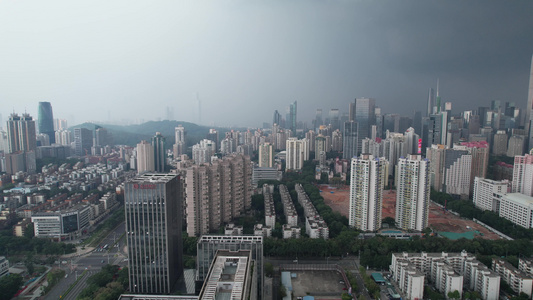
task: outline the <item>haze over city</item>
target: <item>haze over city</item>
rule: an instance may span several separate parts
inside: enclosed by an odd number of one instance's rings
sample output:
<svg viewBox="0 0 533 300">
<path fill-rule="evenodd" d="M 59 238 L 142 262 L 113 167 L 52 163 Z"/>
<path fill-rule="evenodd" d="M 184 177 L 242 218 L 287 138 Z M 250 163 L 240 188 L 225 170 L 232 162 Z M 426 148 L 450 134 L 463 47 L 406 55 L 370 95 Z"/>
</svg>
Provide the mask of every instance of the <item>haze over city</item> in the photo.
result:
<svg viewBox="0 0 533 300">
<path fill-rule="evenodd" d="M 0 99 L 3 124 L 11 112 L 37 114 L 37 102 L 44 101 L 52 102 L 55 118 L 69 119 L 69 125 L 92 121 L 107 123 L 136 123 L 167 118 L 167 107 L 171 109 L 173 119 L 211 125 L 261 126 L 263 122 L 271 122 L 274 109 L 283 112 L 290 102 L 298 101 L 298 120 L 310 122 L 317 108 L 346 110 L 355 97 L 373 97 L 384 111 L 410 115 L 417 106 L 425 107 L 429 87 L 435 88 L 439 77 L 442 100 L 452 102 L 454 112 L 489 104 L 490 100 L 513 101 L 521 108 L 525 107 L 533 42 L 533 3 L 529 1 L 326 1 L 267 1 L 201 1 L 187 2 L 165 1 L 93 1 L 84 3 L 65 1 L 2 1 L 0 5 Z M 198 98 L 201 102 L 201 115 L 198 114 Z"/>
</svg>

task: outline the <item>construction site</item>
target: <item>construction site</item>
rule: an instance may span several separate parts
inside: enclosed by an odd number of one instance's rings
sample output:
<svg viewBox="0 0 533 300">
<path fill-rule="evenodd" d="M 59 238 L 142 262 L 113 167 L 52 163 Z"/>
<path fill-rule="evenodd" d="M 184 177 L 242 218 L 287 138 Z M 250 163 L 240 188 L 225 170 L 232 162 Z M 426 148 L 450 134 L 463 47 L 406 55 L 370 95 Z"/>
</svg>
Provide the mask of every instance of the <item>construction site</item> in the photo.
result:
<svg viewBox="0 0 533 300">
<path fill-rule="evenodd" d="M 430 202 L 429 215 L 429 226 L 434 232 L 451 239 L 468 238 L 466 239 L 481 238 L 493 240 L 500 239 L 500 237 L 483 226 L 471 220 L 463 218 L 437 205 L 436 203 Z M 333 211 L 338 212 L 344 216 L 349 217 L 349 186 L 335 187 L 331 187 L 328 185 L 319 185 L 321 194 L 324 199 L 325 204 L 331 207 Z M 383 205 L 382 218 L 390 217 L 395 218 L 396 202 L 396 190 L 385 190 L 383 194 Z"/>
</svg>

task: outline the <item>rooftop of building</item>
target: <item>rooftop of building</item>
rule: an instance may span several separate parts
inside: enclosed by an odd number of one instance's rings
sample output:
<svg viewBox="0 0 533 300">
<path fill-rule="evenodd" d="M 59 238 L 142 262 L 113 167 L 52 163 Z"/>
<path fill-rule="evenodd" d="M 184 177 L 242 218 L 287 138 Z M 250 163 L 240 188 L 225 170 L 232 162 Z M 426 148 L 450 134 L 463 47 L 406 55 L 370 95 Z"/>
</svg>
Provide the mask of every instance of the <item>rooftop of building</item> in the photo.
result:
<svg viewBox="0 0 533 300">
<path fill-rule="evenodd" d="M 144 173 L 130 180 L 130 183 L 142 183 L 146 182 L 155 183 L 165 183 L 171 180 L 178 175 L 174 174 L 156 173 Z"/>
<path fill-rule="evenodd" d="M 510 263 L 509 262 L 502 259 L 493 258 L 493 269 L 495 265 L 500 266 L 504 268 L 509 270 L 514 273 L 514 275 L 520 278 L 526 279 L 531 279 L 531 276 L 528 275 L 524 272 L 515 267 Z"/>
<path fill-rule="evenodd" d="M 488 148 L 488 143 L 485 141 L 472 141 L 470 142 L 461 142 L 460 144 L 469 148 Z"/>
<path fill-rule="evenodd" d="M 528 196 L 523 194 L 517 193 L 509 193 L 505 195 L 502 197 L 517 203 L 520 205 L 527 206 L 533 206 L 533 197 Z"/>
<path fill-rule="evenodd" d="M 261 236 L 246 235 L 238 236 L 213 235 L 203 235 L 199 237 L 198 243 L 205 242 L 230 242 L 228 243 L 234 242 L 251 241 L 263 243 L 263 237 Z"/>
<path fill-rule="evenodd" d="M 393 255 L 399 258 L 408 258 L 427 257 L 432 257 L 437 258 L 441 257 L 448 258 L 465 256 L 468 257 L 473 257 L 473 255 L 468 253 L 464 251 L 460 253 L 434 252 L 436 253 L 420 252 L 421 253 L 415 252 L 407 252 L 393 253 Z"/>
<path fill-rule="evenodd" d="M 220 300 L 243 299 L 247 292 L 245 289 L 246 285 L 247 274 L 250 269 L 251 259 L 251 254 L 249 250 L 230 251 L 228 250 L 218 250 L 216 254 L 208 275 L 200 293 L 199 298 L 209 300 Z"/>
</svg>

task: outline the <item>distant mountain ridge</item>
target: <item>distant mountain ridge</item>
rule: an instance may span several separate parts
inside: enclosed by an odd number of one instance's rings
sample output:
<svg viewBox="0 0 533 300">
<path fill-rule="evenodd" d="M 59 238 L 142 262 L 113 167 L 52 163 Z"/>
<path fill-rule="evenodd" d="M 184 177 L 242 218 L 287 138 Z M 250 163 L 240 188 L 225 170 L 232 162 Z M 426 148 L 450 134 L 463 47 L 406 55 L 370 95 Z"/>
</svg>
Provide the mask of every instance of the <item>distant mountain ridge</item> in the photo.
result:
<svg viewBox="0 0 533 300">
<path fill-rule="evenodd" d="M 232 129 L 217 127 L 211 127 L 199 125 L 193 123 L 181 121 L 173 121 L 165 120 L 163 121 L 151 121 L 140 124 L 130 125 L 111 125 L 100 123 L 84 123 L 69 128 L 70 131 L 76 128 L 86 128 L 92 130 L 97 126 L 107 129 L 113 136 L 114 144 L 119 145 L 123 145 L 134 146 L 142 140 L 150 141 L 156 132 L 160 132 L 166 139 L 166 147 L 170 149 L 175 142 L 175 127 L 182 125 L 186 131 L 186 138 L 187 146 L 190 147 L 206 137 L 209 129 L 214 128 L 219 132 L 219 139 L 223 139 L 226 132 L 231 131 Z M 233 130 L 246 131 L 246 128 L 233 128 Z"/>
</svg>

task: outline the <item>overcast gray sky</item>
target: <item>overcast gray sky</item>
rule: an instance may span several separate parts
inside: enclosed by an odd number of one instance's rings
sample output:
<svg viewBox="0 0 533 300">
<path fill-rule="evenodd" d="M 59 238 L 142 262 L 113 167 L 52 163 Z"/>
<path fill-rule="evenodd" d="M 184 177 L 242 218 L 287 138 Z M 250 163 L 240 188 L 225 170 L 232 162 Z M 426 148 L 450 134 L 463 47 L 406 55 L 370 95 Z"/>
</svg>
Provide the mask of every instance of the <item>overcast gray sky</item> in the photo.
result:
<svg viewBox="0 0 533 300">
<path fill-rule="evenodd" d="M 374 97 L 384 113 L 392 112 L 410 115 L 414 109 L 424 110 L 428 87 L 436 87 L 436 80 L 440 77 L 440 93 L 444 101 L 452 101 L 454 112 L 489 104 L 491 100 L 513 101 L 525 108 L 529 71 L 533 49 L 533 1 L 274 1 L 101 1 L 48 1 L 0 1 L 0 111 L 4 125 L 9 113 L 27 111 L 36 118 L 38 101 L 51 101 L 56 118 L 68 118 L 71 125 L 87 121 L 114 122 L 164 119 L 166 107 L 173 107 L 176 120 L 198 122 L 197 92 L 202 106 L 202 124 L 256 126 L 272 120 L 273 110 L 278 109 L 283 115 L 290 102 L 298 100 L 298 120 L 311 120 L 317 108 L 347 110 L 349 102 L 356 97 Z"/>
</svg>

